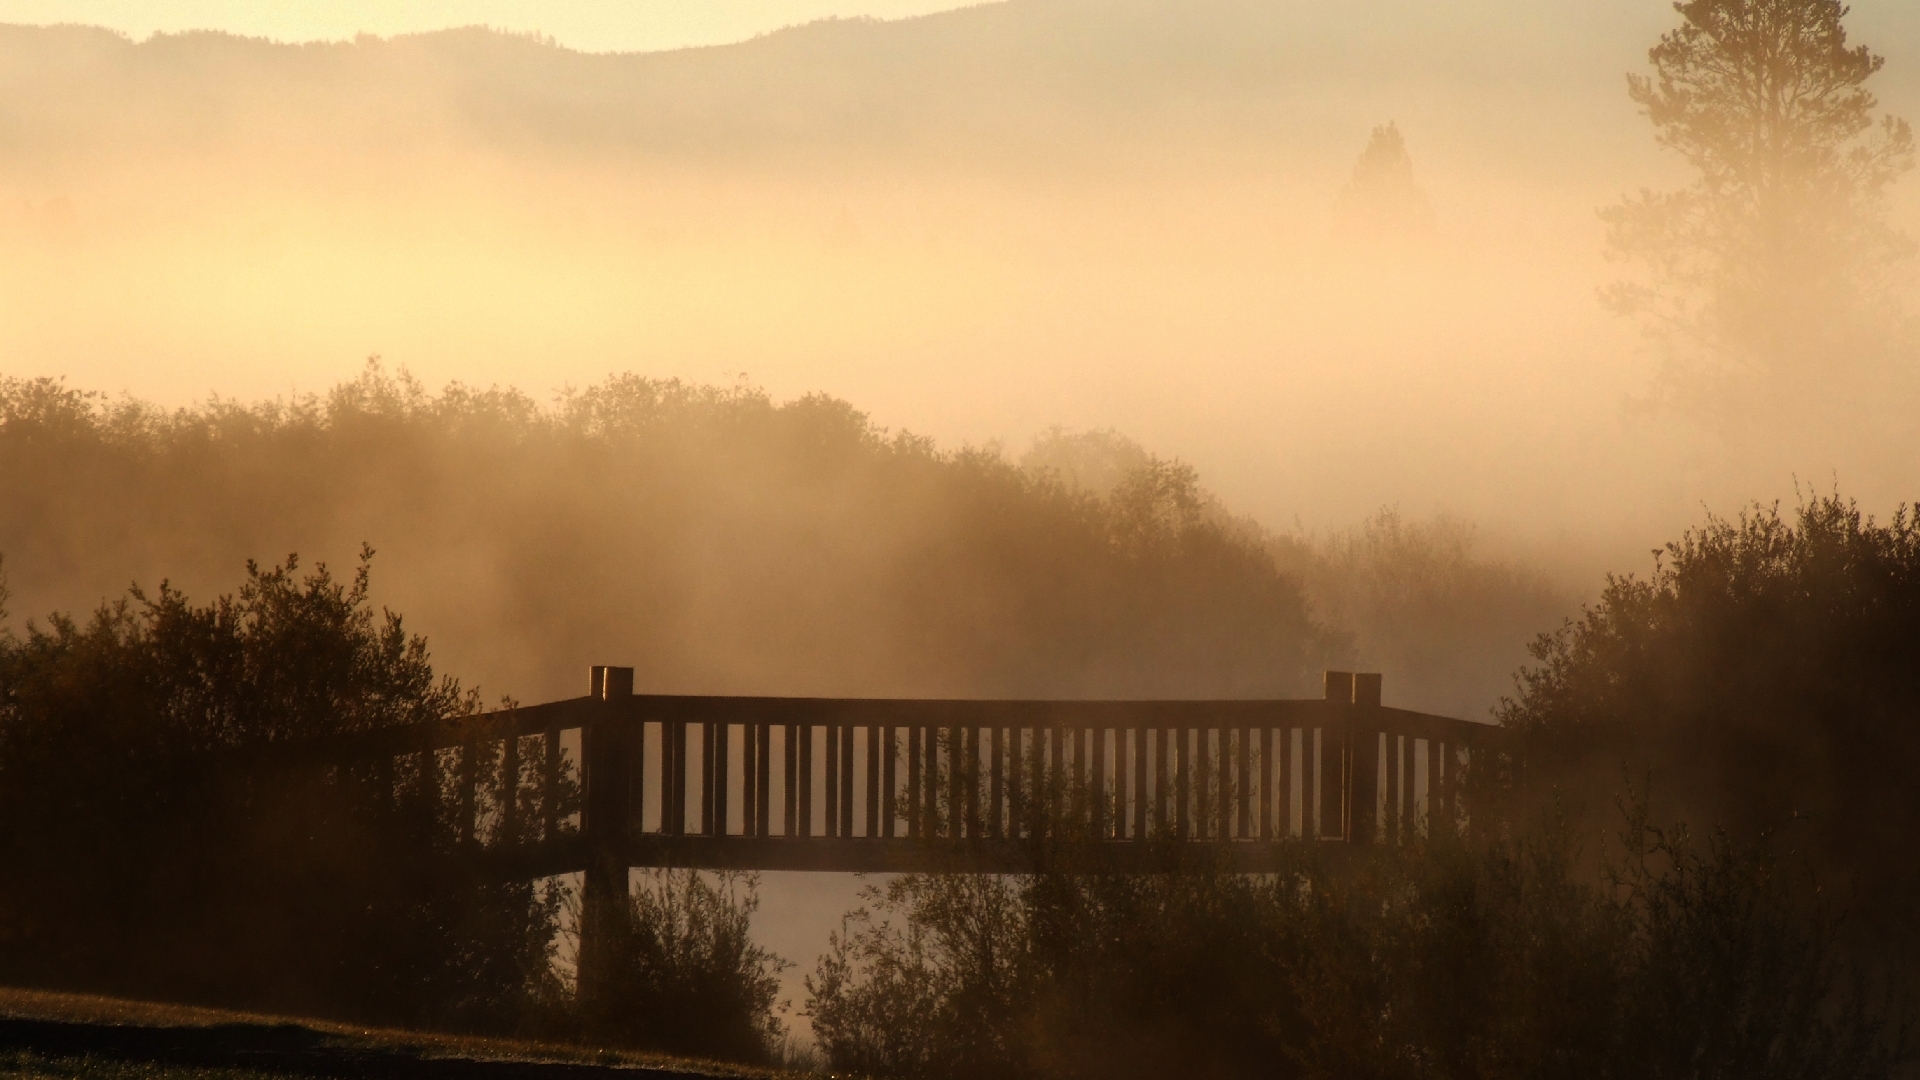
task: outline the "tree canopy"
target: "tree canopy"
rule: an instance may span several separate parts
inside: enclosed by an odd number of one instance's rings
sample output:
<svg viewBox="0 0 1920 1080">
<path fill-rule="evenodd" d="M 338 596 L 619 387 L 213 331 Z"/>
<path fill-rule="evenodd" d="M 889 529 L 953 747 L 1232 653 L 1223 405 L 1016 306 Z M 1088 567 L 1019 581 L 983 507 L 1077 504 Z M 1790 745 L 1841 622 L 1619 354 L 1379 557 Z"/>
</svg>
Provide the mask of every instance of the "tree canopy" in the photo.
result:
<svg viewBox="0 0 1920 1080">
<path fill-rule="evenodd" d="M 1849 44 L 1840 0 L 1688 0 L 1673 5 L 1683 21 L 1650 51 L 1653 75 L 1628 75 L 1629 94 L 1653 124 L 1659 143 L 1685 157 L 1694 181 L 1676 192 L 1643 191 L 1603 211 L 1611 255 L 1638 268 L 1640 277 L 1610 286 L 1604 297 L 1615 311 L 1645 319 L 1700 391 L 1699 377 L 1758 375 L 1775 382 L 1830 375 L 1842 355 L 1861 351 L 1860 330 L 1886 295 L 1892 269 L 1913 252 L 1911 241 L 1888 224 L 1883 200 L 1888 189 L 1914 162 L 1914 142 L 1906 120 L 1876 115 L 1877 99 L 1865 85 L 1885 61 L 1865 46 Z"/>
<path fill-rule="evenodd" d="M 1533 646 L 1538 664 L 1522 673 L 1519 698 L 1502 704 L 1502 721 L 1523 733 L 1530 785 L 1604 809 L 1625 778 L 1637 785 L 1649 780 L 1661 815 L 1748 833 L 1791 827 L 1829 886 L 1857 888 L 1862 929 L 1915 930 L 1909 897 L 1918 880 L 1911 860 L 1899 857 L 1920 817 L 1912 779 L 1920 764 L 1920 523 L 1909 509 L 1878 523 L 1838 495 L 1809 500 L 1792 515 L 1760 507 L 1732 520 L 1714 518 L 1665 548 L 1650 579 L 1610 578 L 1602 597 L 1583 616 Z"/>
</svg>

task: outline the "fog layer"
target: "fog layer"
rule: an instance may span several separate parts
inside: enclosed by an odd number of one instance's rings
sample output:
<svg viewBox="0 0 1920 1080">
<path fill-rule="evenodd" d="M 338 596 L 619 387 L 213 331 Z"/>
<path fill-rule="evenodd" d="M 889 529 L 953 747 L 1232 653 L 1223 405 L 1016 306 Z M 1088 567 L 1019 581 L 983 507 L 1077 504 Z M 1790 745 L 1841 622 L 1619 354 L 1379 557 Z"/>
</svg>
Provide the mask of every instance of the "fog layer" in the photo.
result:
<svg viewBox="0 0 1920 1080">
<path fill-rule="evenodd" d="M 1051 424 L 1117 429 L 1196 466 L 1229 505 L 1278 527 L 1344 528 L 1386 505 L 1419 516 L 1443 509 L 1477 522 L 1488 539 L 1582 568 L 1622 563 L 1698 513 L 1834 476 L 1876 506 L 1908 493 L 1898 409 L 1867 417 L 1823 413 L 1816 427 L 1733 449 L 1683 418 L 1635 411 L 1659 364 L 1594 298 L 1610 275 L 1594 210 L 1632 189 L 1678 182 L 1623 90 L 1671 14 L 1659 3 L 1617 13 L 1576 5 L 1278 7 L 1229 1 L 1142 3 L 1009 3 L 893 23 L 827 23 L 728 47 L 636 56 L 591 56 L 483 30 L 301 47 L 197 34 L 133 43 L 96 30 L 0 29 L 0 353 L 6 368 L 178 404 L 211 392 L 253 398 L 332 386 L 377 352 L 428 383 L 515 384 L 538 397 L 626 370 L 722 383 L 741 371 L 780 400 L 821 389 L 948 446 L 1000 438 L 1016 448 Z M 1432 226 L 1356 231 L 1342 227 L 1343 196 L 1373 129 L 1394 123 Z M 1920 64 L 1910 12 L 1864 4 L 1850 25 L 1890 61 L 1874 85 L 1889 109 L 1912 115 Z M 1896 192 L 1896 218 L 1914 219 L 1911 185 Z"/>
</svg>

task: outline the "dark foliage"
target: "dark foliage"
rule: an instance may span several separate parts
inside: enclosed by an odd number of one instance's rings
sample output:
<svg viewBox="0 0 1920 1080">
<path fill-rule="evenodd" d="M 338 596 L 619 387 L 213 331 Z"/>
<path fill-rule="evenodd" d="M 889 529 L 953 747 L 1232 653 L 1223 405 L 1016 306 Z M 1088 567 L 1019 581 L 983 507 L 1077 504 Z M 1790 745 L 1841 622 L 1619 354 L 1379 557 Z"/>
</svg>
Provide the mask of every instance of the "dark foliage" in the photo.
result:
<svg viewBox="0 0 1920 1080">
<path fill-rule="evenodd" d="M 1806 853 L 1829 887 L 1852 886 L 1857 928 L 1880 949 L 1908 942 L 1915 927 L 1911 898 L 1920 881 L 1920 865 L 1906 855 L 1920 810 L 1913 779 L 1920 764 L 1920 527 L 1908 510 L 1879 524 L 1836 495 L 1810 500 L 1787 518 L 1775 508 L 1757 508 L 1731 521 L 1713 518 L 1661 552 L 1651 579 L 1612 578 L 1600 600 L 1577 621 L 1535 643 L 1538 665 L 1522 673 L 1519 698 L 1504 704 L 1501 718 L 1523 735 L 1528 781 L 1536 797 L 1556 787 L 1574 800 L 1603 806 L 1623 775 L 1651 775 L 1654 804 L 1666 816 L 1723 824 L 1746 838 L 1801 818 Z"/>
<path fill-rule="evenodd" d="M 252 565 L 240 591 L 201 608 L 168 586 L 103 607 L 85 624 L 61 617 L 0 642 L 0 980 L 242 1004 L 402 1022 L 469 1025 L 524 1022 L 531 1002 L 550 989 L 550 951 L 557 896 L 528 884 L 502 885 L 470 880 L 448 854 L 447 794 L 426 761 L 402 759 L 388 801 L 369 776 L 277 751 L 297 740 L 456 717 L 475 709 L 474 697 L 432 672 L 424 641 L 368 606 L 368 551 L 351 585 L 336 582 L 323 565 L 301 578 L 295 560 L 264 570 Z"/>
<path fill-rule="evenodd" d="M 809 980 L 815 1026 L 835 1069 L 908 1077 L 1550 1077 L 1639 1076 L 1840 1078 L 1890 1076 L 1903 1060 L 1904 1037 L 1886 1000 L 1860 996 L 1833 946 L 1831 920 L 1798 904 L 1769 851 L 1716 837 L 1704 847 L 1629 819 L 1614 872 L 1598 880 L 1583 875 L 1565 829 L 1554 826 L 1476 851 L 1453 841 L 1359 854 L 1350 865 L 1323 865 L 1308 857 L 1293 870 L 1266 878 L 1232 874 L 1171 853 L 1165 872 L 1150 874 L 1040 874 L 1022 879 L 916 875 L 874 891 Z"/>
<path fill-rule="evenodd" d="M 542 408 L 518 392 L 451 387 L 438 396 L 374 369 L 322 399 L 244 407 L 223 402 L 174 413 L 92 397 L 51 382 L 0 381 L 0 535 L 22 608 L 73 607 L 144 573 L 208 588 L 257 550 L 350 551 L 365 538 L 382 550 L 394 605 L 435 634 L 444 664 L 487 674 L 490 685 L 529 701 L 571 694 L 577 669 L 593 662 L 633 662 L 638 686 L 656 692 L 1000 696 L 1251 696 L 1307 693 L 1329 648 L 1296 578 L 1280 573 L 1257 541 L 1211 515 L 1191 468 L 1146 459 L 1106 493 L 1092 493 L 981 451 L 940 452 L 924 439 L 880 430 L 845 402 L 815 395 L 779 405 L 760 392 L 618 376 Z"/>
<path fill-rule="evenodd" d="M 630 899 L 630 919 L 621 940 L 609 946 L 616 952 L 604 1001 L 583 1003 L 579 1020 L 589 1038 L 602 1042 L 715 1059 L 762 1062 L 778 1050 L 785 1031 L 775 1012 L 779 973 L 787 964 L 749 940 L 749 923 L 758 906 L 756 879 L 752 875 L 675 870 L 647 871 Z"/>
</svg>

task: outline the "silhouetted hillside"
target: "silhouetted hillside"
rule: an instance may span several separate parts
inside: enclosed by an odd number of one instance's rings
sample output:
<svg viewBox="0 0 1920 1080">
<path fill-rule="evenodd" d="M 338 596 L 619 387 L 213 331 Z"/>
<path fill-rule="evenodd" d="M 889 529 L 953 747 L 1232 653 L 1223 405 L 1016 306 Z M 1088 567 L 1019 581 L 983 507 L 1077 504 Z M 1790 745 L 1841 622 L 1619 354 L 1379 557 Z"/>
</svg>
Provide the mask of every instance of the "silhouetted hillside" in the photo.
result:
<svg viewBox="0 0 1920 1080">
<path fill-rule="evenodd" d="M 1153 141 L 1296 141 L 1304 131 L 1337 138 L 1380 121 L 1383 101 L 1411 102 L 1410 86 L 1495 100 L 1510 86 L 1528 85 L 1531 100 L 1507 101 L 1502 112 L 1540 111 L 1542 93 L 1564 110 L 1576 99 L 1595 100 L 1598 78 L 1612 91 L 1618 63 L 1593 46 L 1594 32 L 1620 34 L 1620 26 L 1574 9 L 1516 8 L 1506 20 L 1477 20 L 1425 5 L 1394 1 L 1358 9 L 1218 0 L 1200 2 L 1015 0 L 902 21 L 834 20 L 793 28 L 735 45 L 649 54 L 598 55 L 575 52 L 538 39 L 475 28 L 344 43 L 288 45 L 207 32 L 157 37 L 138 44 L 99 29 L 0 27 L 0 107 L 11 151 L 192 149 L 230 138 L 273 143 L 340 140 L 378 144 L 420 131 L 504 149 L 725 159 L 852 150 L 937 157 L 973 169 L 1003 158 L 1054 158 Z"/>
</svg>

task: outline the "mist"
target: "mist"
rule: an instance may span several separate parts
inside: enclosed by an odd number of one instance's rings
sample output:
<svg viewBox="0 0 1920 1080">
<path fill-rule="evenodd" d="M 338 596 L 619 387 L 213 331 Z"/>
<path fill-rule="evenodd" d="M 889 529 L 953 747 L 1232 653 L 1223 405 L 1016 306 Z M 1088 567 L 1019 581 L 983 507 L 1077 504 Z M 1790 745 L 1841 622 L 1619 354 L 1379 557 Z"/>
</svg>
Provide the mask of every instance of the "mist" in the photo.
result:
<svg viewBox="0 0 1920 1080">
<path fill-rule="evenodd" d="M 513 385 L 539 398 L 625 370 L 713 383 L 745 377 L 781 400 L 821 390 L 944 445 L 1022 445 L 1049 427 L 1119 429 L 1160 454 L 1191 462 L 1233 508 L 1280 528 L 1345 529 L 1383 507 L 1472 519 L 1487 539 L 1587 573 L 1634 556 L 1705 503 L 1722 509 L 1836 477 L 1869 501 L 1892 503 L 1907 483 L 1884 428 L 1802 432 L 1757 458 L 1678 418 L 1640 412 L 1659 360 L 1594 298 L 1610 277 L 1596 207 L 1678 175 L 1622 91 L 1669 17 L 1662 4 L 1611 14 L 1567 7 L 1286 9 L 1220 4 L 997 4 L 895 23 L 829 21 L 722 48 L 600 56 L 479 30 L 337 44 L 285 45 L 199 34 L 131 40 L 73 28 L 6 30 L 0 173 L 0 352 L 9 368 L 177 406 L 213 394 L 249 399 L 325 390 L 377 353 L 429 384 Z M 1432 229 L 1357 241 L 1335 213 L 1371 129 L 1392 121 L 1404 136 Z M 1862 5 L 1853 30 L 1891 59 L 1873 86 L 1890 112 L 1912 112 L 1920 60 L 1903 64 L 1907 14 Z M 1911 184 L 1896 190 L 1896 218 L 1914 220 Z"/>
</svg>

